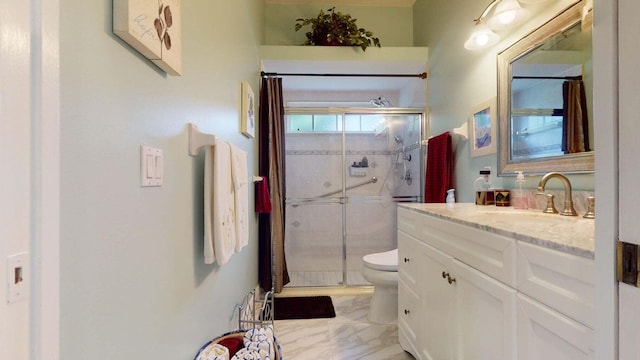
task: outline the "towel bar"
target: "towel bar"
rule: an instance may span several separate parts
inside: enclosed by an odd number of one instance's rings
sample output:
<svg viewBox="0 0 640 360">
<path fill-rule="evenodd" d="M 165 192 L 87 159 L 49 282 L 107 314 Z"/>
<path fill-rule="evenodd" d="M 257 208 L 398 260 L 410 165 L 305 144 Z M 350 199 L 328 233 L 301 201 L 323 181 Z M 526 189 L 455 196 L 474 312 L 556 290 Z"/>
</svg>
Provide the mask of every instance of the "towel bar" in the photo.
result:
<svg viewBox="0 0 640 360">
<path fill-rule="evenodd" d="M 195 124 L 189 123 L 189 156 L 197 156 L 199 153 L 201 147 L 215 145 L 217 140 L 216 136 L 212 134 L 208 134 L 201 132 Z"/>
</svg>

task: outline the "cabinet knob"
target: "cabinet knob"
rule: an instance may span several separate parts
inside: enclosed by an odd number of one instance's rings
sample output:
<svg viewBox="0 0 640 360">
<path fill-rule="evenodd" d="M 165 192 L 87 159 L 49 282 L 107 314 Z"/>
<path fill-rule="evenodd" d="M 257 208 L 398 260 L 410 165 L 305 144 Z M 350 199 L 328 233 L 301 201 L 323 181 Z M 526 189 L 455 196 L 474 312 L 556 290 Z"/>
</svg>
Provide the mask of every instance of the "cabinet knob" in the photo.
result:
<svg viewBox="0 0 640 360">
<path fill-rule="evenodd" d="M 410 314 L 410 310 L 406 309 L 404 309 L 404 313 L 405 315 L 409 315 Z"/>
<path fill-rule="evenodd" d="M 456 282 L 456 279 L 449 276 L 447 276 L 447 280 L 449 284 L 452 284 Z"/>
<path fill-rule="evenodd" d="M 406 257 L 405 256 L 404 261 L 405 263 L 409 263 L 410 261 L 410 259 Z"/>
<path fill-rule="evenodd" d="M 449 275 L 447 272 L 443 271 L 442 274 L 442 278 L 447 278 Z"/>
</svg>

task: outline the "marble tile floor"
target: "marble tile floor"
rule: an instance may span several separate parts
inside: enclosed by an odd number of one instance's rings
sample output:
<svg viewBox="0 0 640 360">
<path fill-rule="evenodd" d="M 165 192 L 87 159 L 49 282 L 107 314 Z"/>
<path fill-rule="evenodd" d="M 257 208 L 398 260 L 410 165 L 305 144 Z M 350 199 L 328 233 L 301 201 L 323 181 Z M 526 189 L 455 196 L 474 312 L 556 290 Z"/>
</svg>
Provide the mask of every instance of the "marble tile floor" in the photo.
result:
<svg viewBox="0 0 640 360">
<path fill-rule="evenodd" d="M 398 343 L 396 324 L 384 325 L 368 323 L 366 316 L 372 294 L 359 294 L 357 295 L 331 295 L 336 313 L 336 317 L 329 319 L 287 320 L 276 320 L 274 326 L 276 335 L 282 347 L 282 355 L 284 360 L 355 360 L 359 359 L 374 360 L 410 360 L 414 359 L 411 355 L 403 350 Z"/>
<path fill-rule="evenodd" d="M 341 271 L 289 271 L 290 281 L 285 287 L 306 287 L 329 286 L 335 286 L 342 285 L 343 276 Z M 347 284 L 350 286 L 372 285 L 364 279 L 361 270 L 356 270 L 354 271 L 347 271 Z"/>
</svg>

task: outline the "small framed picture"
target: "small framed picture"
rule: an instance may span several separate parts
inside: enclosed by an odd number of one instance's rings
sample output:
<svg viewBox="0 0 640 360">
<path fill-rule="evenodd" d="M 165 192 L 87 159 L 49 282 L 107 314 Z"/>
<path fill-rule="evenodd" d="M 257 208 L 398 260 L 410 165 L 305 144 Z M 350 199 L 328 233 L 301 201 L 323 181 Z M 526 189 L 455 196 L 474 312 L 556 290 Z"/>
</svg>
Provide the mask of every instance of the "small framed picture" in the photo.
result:
<svg viewBox="0 0 640 360">
<path fill-rule="evenodd" d="M 484 156 L 495 153 L 497 149 L 496 126 L 496 98 L 494 97 L 474 107 L 469 118 L 469 126 L 470 152 L 472 157 Z"/>
<path fill-rule="evenodd" d="M 242 110 L 241 121 L 241 130 L 242 134 L 249 138 L 255 138 L 255 99 L 254 94 L 248 82 L 244 81 L 246 82 L 242 82 L 242 97 L 241 106 Z"/>
</svg>

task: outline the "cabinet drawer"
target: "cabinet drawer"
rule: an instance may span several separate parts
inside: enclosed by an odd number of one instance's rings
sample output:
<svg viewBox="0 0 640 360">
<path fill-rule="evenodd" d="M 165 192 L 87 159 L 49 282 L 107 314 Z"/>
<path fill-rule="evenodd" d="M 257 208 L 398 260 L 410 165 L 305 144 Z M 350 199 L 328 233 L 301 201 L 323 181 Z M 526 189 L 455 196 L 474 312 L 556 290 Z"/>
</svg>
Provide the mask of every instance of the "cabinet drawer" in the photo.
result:
<svg viewBox="0 0 640 360">
<path fill-rule="evenodd" d="M 593 342 L 594 338 L 593 330 L 538 302 L 522 294 L 518 294 L 518 360 L 525 360 L 551 359 L 556 360 L 585 360 L 594 358 Z"/>
<path fill-rule="evenodd" d="M 594 297 L 594 261 L 592 260 L 524 242 L 518 242 L 518 290 L 523 293 L 549 306 L 593 329 Z"/>
<path fill-rule="evenodd" d="M 398 207 L 397 214 L 398 230 L 402 231 L 414 237 L 419 237 L 421 230 L 422 224 L 424 220 L 425 215 L 406 209 L 407 208 Z"/>
<path fill-rule="evenodd" d="M 418 239 L 450 255 L 464 263 L 512 287 L 516 287 L 516 242 L 512 239 L 466 225 L 444 220 L 431 216 L 424 215 L 422 219 L 422 225 L 419 229 L 421 232 Z"/>
</svg>

